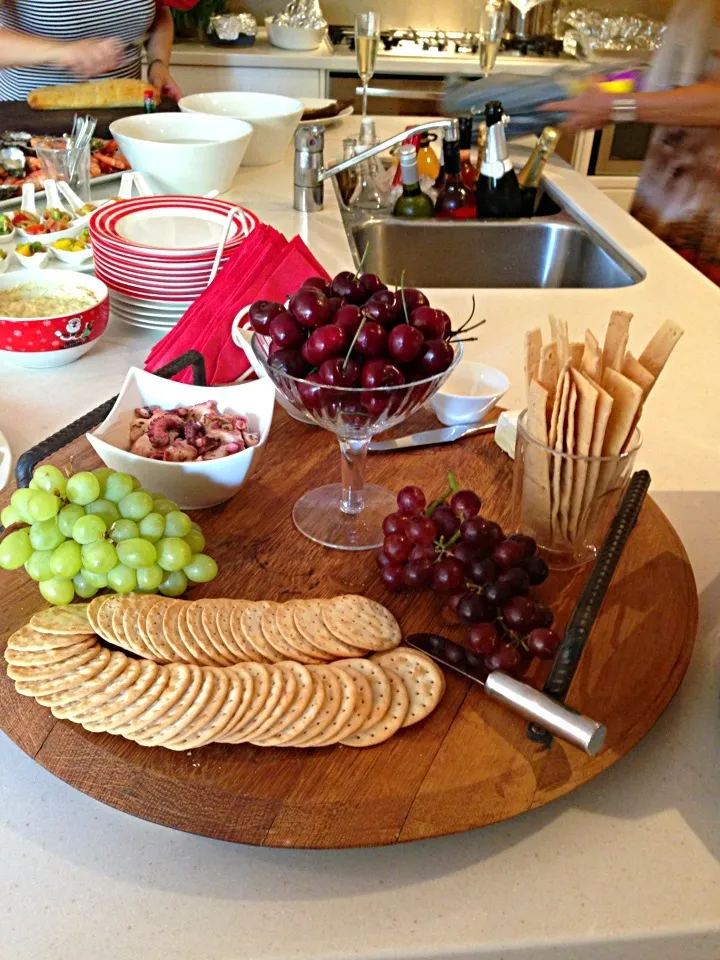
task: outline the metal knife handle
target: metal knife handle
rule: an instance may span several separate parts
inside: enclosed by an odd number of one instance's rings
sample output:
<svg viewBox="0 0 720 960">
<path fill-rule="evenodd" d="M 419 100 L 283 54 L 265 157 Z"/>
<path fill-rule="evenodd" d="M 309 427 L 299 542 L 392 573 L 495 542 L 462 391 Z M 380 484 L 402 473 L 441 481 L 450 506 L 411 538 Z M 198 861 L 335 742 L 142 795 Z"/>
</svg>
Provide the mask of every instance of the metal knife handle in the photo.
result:
<svg viewBox="0 0 720 960">
<path fill-rule="evenodd" d="M 589 718 L 575 712 L 546 694 L 500 671 L 494 671 L 489 674 L 485 683 L 485 693 L 492 699 L 508 705 L 516 712 L 530 720 L 542 725 L 544 729 L 551 732 L 592 756 L 596 755 L 603 747 L 607 731 L 605 726 Z"/>
</svg>

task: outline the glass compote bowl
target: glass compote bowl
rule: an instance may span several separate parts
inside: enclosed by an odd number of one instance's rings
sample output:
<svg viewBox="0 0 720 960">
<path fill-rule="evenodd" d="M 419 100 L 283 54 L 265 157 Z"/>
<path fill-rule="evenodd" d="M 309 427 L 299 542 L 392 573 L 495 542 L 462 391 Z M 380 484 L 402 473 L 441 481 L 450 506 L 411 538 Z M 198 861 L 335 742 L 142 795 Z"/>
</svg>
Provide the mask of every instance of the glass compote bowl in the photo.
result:
<svg viewBox="0 0 720 960">
<path fill-rule="evenodd" d="M 341 453 L 341 482 L 322 486 L 303 495 L 293 506 L 293 520 L 299 531 L 312 540 L 329 547 L 347 550 L 361 550 L 379 547 L 383 541 L 382 523 L 385 517 L 396 510 L 395 496 L 383 487 L 363 482 L 369 444 L 373 436 L 401 423 L 412 415 L 432 397 L 459 363 L 463 349 L 462 343 L 453 342 L 454 358 L 448 368 L 426 379 L 395 386 L 371 388 L 326 386 L 282 372 L 268 363 L 268 338 L 256 333 L 252 337 L 252 348 L 283 398 L 321 427 L 337 435 Z"/>
</svg>

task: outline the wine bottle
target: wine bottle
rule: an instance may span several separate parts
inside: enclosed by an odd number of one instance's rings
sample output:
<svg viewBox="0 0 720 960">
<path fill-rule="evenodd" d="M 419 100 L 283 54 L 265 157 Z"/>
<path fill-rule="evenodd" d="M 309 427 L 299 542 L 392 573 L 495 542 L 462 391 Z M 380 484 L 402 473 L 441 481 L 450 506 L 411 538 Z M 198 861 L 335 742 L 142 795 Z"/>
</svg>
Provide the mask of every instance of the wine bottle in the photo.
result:
<svg viewBox="0 0 720 960">
<path fill-rule="evenodd" d="M 473 190 L 475 186 L 478 176 L 478 170 L 476 166 L 472 164 L 470 156 L 472 143 L 472 133 L 473 121 L 471 116 L 466 117 L 461 117 L 459 121 L 460 131 L 460 140 L 459 144 L 460 154 L 460 174 L 462 181 L 469 189 Z"/>
<path fill-rule="evenodd" d="M 504 126 L 505 122 L 502 105 L 499 101 L 491 101 L 486 104 L 485 112 L 487 129 L 486 146 L 476 188 L 477 217 L 481 219 L 509 219 L 521 217 L 523 213 L 522 194 L 515 171 L 509 158 Z"/>
<path fill-rule="evenodd" d="M 559 131 L 549 125 L 542 132 L 526 164 L 518 174 L 518 181 L 523 192 L 524 213 L 531 217 L 535 211 L 538 199 L 538 191 L 546 165 L 556 148 L 560 137 Z"/>
<path fill-rule="evenodd" d="M 437 198 L 435 208 L 435 217 L 442 219 L 465 219 L 476 218 L 476 204 L 473 191 L 464 184 L 461 175 L 461 166 L 460 145 L 457 140 L 445 139 L 444 145 L 445 179 Z"/>
<path fill-rule="evenodd" d="M 408 144 L 403 144 L 399 150 L 399 158 L 403 190 L 395 205 L 393 212 L 395 216 L 416 219 L 433 217 L 434 207 L 432 200 L 420 189 L 417 165 L 417 152 L 415 146 Z"/>
</svg>

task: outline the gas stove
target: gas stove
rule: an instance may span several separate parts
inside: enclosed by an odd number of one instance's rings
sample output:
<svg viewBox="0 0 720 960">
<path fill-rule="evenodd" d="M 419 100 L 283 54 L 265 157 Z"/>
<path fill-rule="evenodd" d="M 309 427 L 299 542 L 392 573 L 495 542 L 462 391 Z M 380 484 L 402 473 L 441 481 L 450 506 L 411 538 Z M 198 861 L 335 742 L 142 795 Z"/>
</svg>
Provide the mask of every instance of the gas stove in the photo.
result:
<svg viewBox="0 0 720 960">
<path fill-rule="evenodd" d="M 409 57 L 428 56 L 444 58 L 472 58 L 478 55 L 478 35 L 470 32 L 446 32 L 439 30 L 417 30 L 407 28 L 401 30 L 385 31 L 381 33 L 380 54 L 396 57 Z M 502 41 L 500 52 L 505 55 L 551 57 L 557 57 L 562 54 L 563 42 L 551 36 L 539 36 L 527 40 L 508 35 Z M 347 48 L 352 53 L 355 48 L 353 28 L 348 26 L 331 26 L 328 34 L 335 49 Z"/>
</svg>

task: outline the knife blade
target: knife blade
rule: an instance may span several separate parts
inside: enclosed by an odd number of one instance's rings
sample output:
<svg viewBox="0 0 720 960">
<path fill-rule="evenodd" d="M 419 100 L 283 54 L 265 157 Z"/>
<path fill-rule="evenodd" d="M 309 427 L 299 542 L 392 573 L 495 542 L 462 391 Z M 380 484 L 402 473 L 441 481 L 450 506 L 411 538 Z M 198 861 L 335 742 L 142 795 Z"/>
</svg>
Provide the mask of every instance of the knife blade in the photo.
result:
<svg viewBox="0 0 720 960">
<path fill-rule="evenodd" d="M 477 424 L 463 424 L 421 432 L 392 440 L 372 441 L 369 447 L 370 452 L 389 452 L 454 442 L 459 439 L 476 434 L 494 431 L 496 427 L 496 422 Z"/>
<path fill-rule="evenodd" d="M 480 657 L 441 636 L 432 634 L 414 634 L 403 640 L 407 645 L 426 654 L 442 665 L 483 686 L 487 695 L 492 699 L 503 703 L 525 718 L 540 724 L 546 729 L 592 756 L 596 755 L 603 747 L 607 732 L 604 725 L 572 710 L 549 695 L 499 670 L 488 672 Z"/>
</svg>

